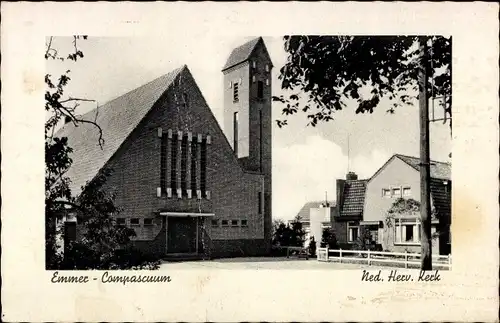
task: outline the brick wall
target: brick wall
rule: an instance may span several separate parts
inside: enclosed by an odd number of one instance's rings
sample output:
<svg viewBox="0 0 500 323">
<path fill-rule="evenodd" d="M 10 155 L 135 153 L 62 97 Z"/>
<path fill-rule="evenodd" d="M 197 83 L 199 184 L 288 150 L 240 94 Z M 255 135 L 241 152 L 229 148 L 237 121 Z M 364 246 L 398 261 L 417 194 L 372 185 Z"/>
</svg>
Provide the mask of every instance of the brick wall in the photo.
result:
<svg viewBox="0 0 500 323">
<path fill-rule="evenodd" d="M 118 216 L 143 218 L 155 216 L 155 211 L 161 209 L 176 212 L 199 212 L 214 213 L 217 220 L 227 219 L 248 220 L 248 226 L 244 228 L 212 228 L 209 219 L 206 228 L 213 240 L 264 239 L 264 222 L 263 215 L 258 213 L 258 192 L 262 190 L 263 176 L 244 172 L 237 160 L 226 138 L 188 70 L 184 69 L 172 88 L 164 94 L 146 117 L 112 158 L 108 164 L 115 172 L 106 184 L 117 193 L 116 203 L 125 210 Z M 195 193 L 190 200 L 186 197 L 178 198 L 157 197 L 157 189 L 160 185 L 160 152 L 161 140 L 157 135 L 160 126 L 165 134 L 167 129 L 211 136 L 211 142 L 207 149 L 207 188 L 211 193 L 210 199 L 197 200 Z M 153 241 L 153 239 L 163 239 L 162 220 L 158 219 L 153 226 L 136 228 L 137 240 Z M 187 108 L 181 104 L 183 92 L 187 94 L 188 102 Z"/>
</svg>

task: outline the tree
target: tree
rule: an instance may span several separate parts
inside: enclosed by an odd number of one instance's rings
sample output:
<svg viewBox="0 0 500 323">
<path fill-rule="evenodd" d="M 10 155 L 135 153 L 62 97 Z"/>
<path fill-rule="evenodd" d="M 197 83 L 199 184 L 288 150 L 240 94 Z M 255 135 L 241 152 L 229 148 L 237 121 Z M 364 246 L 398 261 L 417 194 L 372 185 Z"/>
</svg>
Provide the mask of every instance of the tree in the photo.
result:
<svg viewBox="0 0 500 323">
<path fill-rule="evenodd" d="M 46 90 L 45 95 L 45 109 L 47 116 L 45 124 L 45 203 L 46 225 L 46 269 L 56 269 L 62 267 L 68 269 L 107 269 L 115 267 L 122 267 L 129 261 L 119 257 L 120 250 L 129 243 L 131 237 L 136 233 L 131 229 L 115 225 L 113 217 L 121 210 L 114 204 L 114 195 L 103 188 L 107 178 L 113 170 L 104 169 L 91 181 L 82 188 L 82 193 L 78 196 L 73 196 L 69 186 L 70 180 L 66 175 L 72 163 L 71 155 L 73 149 L 69 146 L 67 137 L 56 137 L 56 131 L 61 122 L 71 122 L 76 126 L 86 123 L 92 124 L 99 132 L 98 144 L 102 147 L 104 143 L 101 127 L 93 120 L 83 119 L 76 114 L 76 109 L 82 101 L 94 101 L 83 98 L 76 98 L 66 95 L 64 90 L 70 80 L 70 69 L 56 79 L 50 74 L 45 75 Z M 64 260 L 58 249 L 56 237 L 62 233 L 57 231 L 56 221 L 61 219 L 67 214 L 69 209 L 76 214 L 83 227 L 83 238 L 79 241 L 66 248 Z M 53 37 L 49 38 L 46 45 L 45 60 L 51 60 L 63 61 L 69 60 L 75 62 L 84 57 L 83 52 L 78 47 L 80 41 L 87 39 L 87 36 L 73 36 L 72 41 L 74 51 L 64 56 L 53 46 Z M 136 261 L 133 265 L 141 266 L 142 261 Z"/>
<path fill-rule="evenodd" d="M 320 247 L 324 248 L 328 246 L 329 249 L 338 249 L 338 243 L 336 238 L 335 231 L 331 228 L 324 228 L 322 232 L 322 236 L 320 244 Z"/>
<path fill-rule="evenodd" d="M 286 96 L 273 97 L 273 100 L 286 104 L 282 111 L 285 116 L 296 114 L 299 110 L 308 114 L 309 125 L 315 126 L 319 122 L 332 120 L 334 112 L 347 107 L 345 100 L 357 101 L 355 113 L 372 113 L 382 100 L 386 98 L 392 103 L 387 112 L 394 113 L 400 106 L 413 104 L 414 99 L 419 98 L 421 143 L 421 198 L 423 205 L 421 212 L 422 226 L 422 270 L 432 269 L 432 251 L 430 247 L 429 172 L 429 155 L 428 110 L 427 103 L 430 98 L 442 97 L 441 105 L 444 110 L 443 123 L 449 122 L 451 135 L 452 100 L 451 91 L 451 37 L 432 36 L 284 36 L 284 47 L 288 55 L 287 61 L 280 71 L 281 88 L 293 93 Z M 286 120 L 276 120 L 279 127 L 286 125 Z M 370 90 L 368 95 L 363 94 L 364 90 Z M 306 95 L 304 103 L 300 95 Z"/>
<path fill-rule="evenodd" d="M 283 247 L 293 246 L 298 247 L 303 247 L 305 240 L 305 231 L 301 223 L 297 217 L 291 224 L 286 224 L 280 220 L 274 221 L 273 234 L 273 238 L 272 243 L 274 246 Z"/>
<path fill-rule="evenodd" d="M 366 227 L 362 226 L 360 228 L 360 233 L 355 242 L 354 243 L 354 249 L 357 250 L 368 250 L 370 245 L 371 245 L 372 240 L 372 236 L 370 232 Z"/>
<path fill-rule="evenodd" d="M 308 248 L 309 249 L 309 253 L 312 257 L 316 256 L 316 242 L 314 236 L 311 236 Z"/>
<path fill-rule="evenodd" d="M 417 80 L 420 52 L 418 45 L 418 37 L 400 36 L 284 36 L 284 48 L 288 55 L 286 63 L 280 70 L 281 88 L 290 93 L 286 95 L 274 96 L 272 100 L 282 102 L 285 106 L 282 110 L 285 119 L 276 121 L 279 127 L 286 125 L 286 116 L 295 114 L 300 111 L 307 114 L 309 125 L 314 126 L 320 122 L 333 120 L 335 112 L 347 107 L 346 100 L 356 101 L 356 113 L 372 113 L 384 97 L 392 103 L 387 112 L 394 113 L 402 105 L 412 104 L 418 95 L 418 85 Z M 429 61 L 428 69 L 428 97 L 444 96 L 442 103 L 447 116 L 451 118 L 451 37 L 434 36 L 426 38 Z M 369 95 L 363 95 L 364 90 L 369 90 Z M 451 130 L 451 119 L 447 118 L 444 122 L 450 121 Z"/>
</svg>

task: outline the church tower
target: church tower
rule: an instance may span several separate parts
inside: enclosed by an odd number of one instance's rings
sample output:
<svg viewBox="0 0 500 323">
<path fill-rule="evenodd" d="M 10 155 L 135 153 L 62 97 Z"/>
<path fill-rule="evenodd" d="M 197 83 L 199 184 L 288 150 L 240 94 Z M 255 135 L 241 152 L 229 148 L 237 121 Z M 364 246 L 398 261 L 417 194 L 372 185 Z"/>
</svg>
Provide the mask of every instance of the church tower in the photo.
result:
<svg viewBox="0 0 500 323">
<path fill-rule="evenodd" d="M 260 36 L 234 49 L 230 55 L 222 71 L 224 75 L 224 131 L 239 161 L 246 170 L 260 173 L 264 175 L 263 195 L 264 211 L 264 235 L 269 244 L 271 240 L 272 212 L 272 128 L 271 101 L 272 63 L 263 40 Z"/>
</svg>

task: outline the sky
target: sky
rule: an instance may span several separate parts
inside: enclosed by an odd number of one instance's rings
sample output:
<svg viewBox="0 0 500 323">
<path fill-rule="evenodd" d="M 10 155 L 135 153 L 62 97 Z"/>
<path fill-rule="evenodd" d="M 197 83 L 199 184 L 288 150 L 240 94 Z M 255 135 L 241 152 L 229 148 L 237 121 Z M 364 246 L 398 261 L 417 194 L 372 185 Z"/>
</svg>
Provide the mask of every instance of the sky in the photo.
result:
<svg viewBox="0 0 500 323">
<path fill-rule="evenodd" d="M 419 157 L 418 102 L 398 109 L 395 114 L 387 114 L 388 103 L 382 101 L 373 114 L 355 114 L 351 104 L 344 110 L 335 113 L 334 120 L 314 127 L 307 126 L 306 114 L 298 114 L 288 119 L 288 125 L 280 129 L 273 123 L 273 218 L 292 219 L 306 202 L 314 200 L 323 200 L 327 191 L 329 201 L 335 198 L 335 179 L 344 178 L 348 169 L 358 174 L 360 178 L 368 178 L 395 153 Z M 223 76 L 221 70 L 232 49 L 256 36 L 197 34 L 188 36 L 180 33 L 153 37 L 90 37 L 77 43 L 85 57 L 77 62 L 68 61 L 62 62 L 48 61 L 47 72 L 56 76 L 69 69 L 71 80 L 65 92 L 70 96 L 95 100 L 101 105 L 185 64 L 190 70 L 220 125 L 223 124 Z M 430 125 L 430 149 L 431 159 L 441 161 L 451 161 L 448 156 L 451 151 L 451 140 L 449 126 L 436 121 Z M 273 95 L 283 94 L 278 77 L 280 68 L 286 61 L 287 57 L 281 37 L 263 37 L 274 66 L 272 73 Z M 72 46 L 72 38 L 54 38 L 52 45 L 62 53 L 70 53 Z M 282 105 L 273 102 L 273 119 L 281 119 Z M 77 111 L 82 114 L 95 107 L 94 103 L 80 105 Z"/>
</svg>

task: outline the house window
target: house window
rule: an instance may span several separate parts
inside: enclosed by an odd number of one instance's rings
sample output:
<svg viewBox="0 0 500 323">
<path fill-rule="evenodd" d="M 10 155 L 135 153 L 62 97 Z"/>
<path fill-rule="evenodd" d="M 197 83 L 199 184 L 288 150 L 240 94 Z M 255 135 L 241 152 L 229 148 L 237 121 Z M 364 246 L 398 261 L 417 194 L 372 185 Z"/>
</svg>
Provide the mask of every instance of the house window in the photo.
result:
<svg viewBox="0 0 500 323">
<path fill-rule="evenodd" d="M 247 227 L 248 225 L 248 224 L 247 220 L 241 220 L 241 226 L 243 227 Z"/>
<path fill-rule="evenodd" d="M 255 70 L 256 66 L 256 62 L 254 60 L 252 63 L 252 66 Z"/>
<path fill-rule="evenodd" d="M 269 86 L 269 79 L 266 78 L 266 85 Z"/>
<path fill-rule="evenodd" d="M 222 220 L 221 223 L 223 227 L 227 227 L 229 225 L 228 220 Z"/>
<path fill-rule="evenodd" d="M 421 234 L 420 232 L 421 228 L 420 219 L 416 218 L 409 219 L 395 219 L 395 243 L 420 243 L 421 238 Z"/>
<path fill-rule="evenodd" d="M 233 84 L 232 80 L 231 82 L 230 80 L 229 83 L 228 87 L 231 88 L 232 88 Z"/>
<path fill-rule="evenodd" d="M 411 188 L 409 187 L 404 187 L 403 190 L 403 195 L 404 197 L 408 197 L 411 196 Z"/>
<path fill-rule="evenodd" d="M 218 227 L 219 225 L 219 224 L 218 220 L 211 220 L 211 226 L 214 227 Z"/>
<path fill-rule="evenodd" d="M 170 177 L 171 183 L 171 187 L 174 192 L 176 191 L 177 187 L 177 164 L 178 144 L 178 139 L 177 134 L 173 134 L 171 144 L 171 179 Z"/>
<path fill-rule="evenodd" d="M 140 224 L 140 219 L 138 218 L 131 218 L 130 221 L 130 225 L 135 226 L 139 226 Z"/>
<path fill-rule="evenodd" d="M 258 214 L 262 214 L 262 192 L 258 192 Z"/>
<path fill-rule="evenodd" d="M 390 198 L 391 196 L 391 190 L 389 189 L 382 189 L 382 196 L 385 198 Z"/>
<path fill-rule="evenodd" d="M 124 218 L 117 218 L 116 221 L 117 225 L 126 225 L 126 219 Z"/>
<path fill-rule="evenodd" d="M 401 197 L 401 188 L 397 187 L 399 188 L 392 188 L 392 197 Z"/>
<path fill-rule="evenodd" d="M 233 227 L 237 227 L 238 225 L 238 220 L 231 220 L 231 226 Z"/>
<path fill-rule="evenodd" d="M 239 137 L 238 128 L 239 123 L 238 116 L 238 112 L 234 112 L 233 119 L 233 130 L 234 136 L 233 141 L 234 139 L 233 146 L 235 154 L 238 154 L 238 141 Z"/>
<path fill-rule="evenodd" d="M 144 226 L 152 226 L 154 225 L 153 218 L 145 218 L 144 221 Z"/>
<path fill-rule="evenodd" d="M 239 100 L 239 85 L 238 83 L 234 83 L 233 90 L 233 102 L 238 102 Z"/>
<path fill-rule="evenodd" d="M 258 98 L 262 99 L 264 95 L 263 92 L 264 92 L 264 88 L 263 83 L 262 81 L 258 81 L 257 84 L 257 90 Z"/>
<path fill-rule="evenodd" d="M 254 76 L 252 76 L 252 82 L 255 83 L 256 81 L 256 77 Z"/>
<path fill-rule="evenodd" d="M 348 230 L 348 242 L 353 242 L 357 240 L 359 235 L 359 226 L 357 223 L 353 222 L 348 222 L 347 228 Z"/>
<path fill-rule="evenodd" d="M 269 65 L 267 64 L 266 63 L 265 68 L 266 72 L 269 72 Z"/>
</svg>

